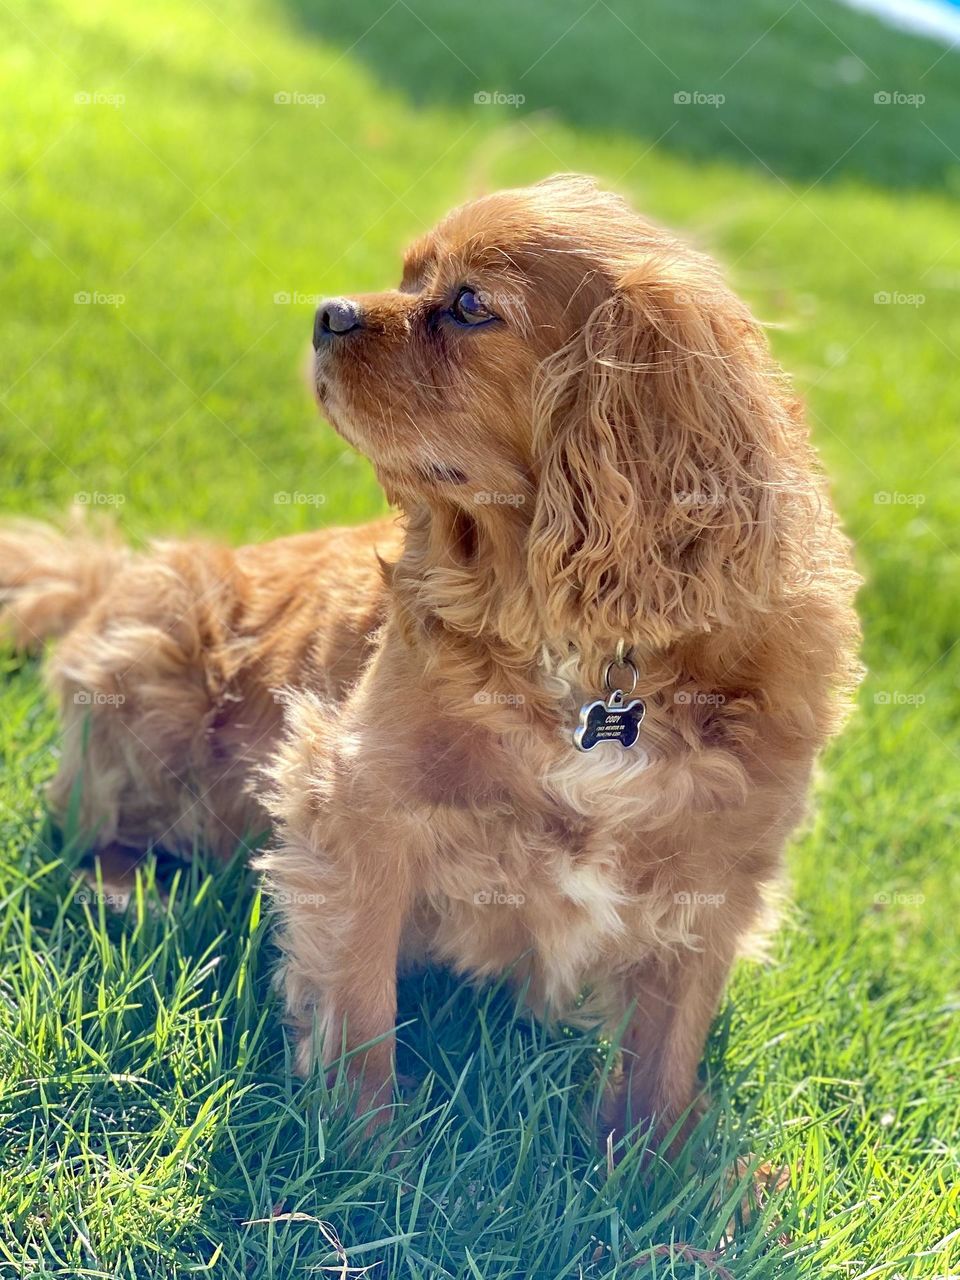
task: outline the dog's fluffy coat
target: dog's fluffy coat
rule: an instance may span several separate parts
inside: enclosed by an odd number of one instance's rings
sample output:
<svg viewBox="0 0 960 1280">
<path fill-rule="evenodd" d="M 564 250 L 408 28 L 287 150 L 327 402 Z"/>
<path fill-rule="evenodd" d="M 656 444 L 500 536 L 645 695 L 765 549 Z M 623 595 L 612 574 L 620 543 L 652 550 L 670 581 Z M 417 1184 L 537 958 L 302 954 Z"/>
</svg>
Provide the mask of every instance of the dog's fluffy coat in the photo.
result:
<svg viewBox="0 0 960 1280">
<path fill-rule="evenodd" d="M 98 847 L 230 848 L 271 820 L 275 837 L 260 861 L 280 916 L 287 1009 L 300 1030 L 300 1066 L 347 1051 L 368 1105 L 391 1079 L 397 964 L 434 959 L 476 976 L 512 972 L 539 1011 L 566 1012 L 585 988 L 600 1016 L 626 1024 L 623 1075 L 607 1102 L 611 1126 L 651 1117 L 667 1127 L 690 1105 L 705 1036 L 737 948 L 756 921 L 786 838 L 802 814 L 815 753 L 839 725 L 856 675 L 855 573 L 819 477 L 799 408 L 771 361 L 761 330 L 710 263 L 583 178 L 565 177 L 483 198 L 456 210 L 409 252 L 400 289 L 358 298 L 362 326 L 317 344 L 316 393 L 333 426 L 370 456 L 401 520 L 290 538 L 234 552 L 211 544 L 162 544 L 143 554 L 30 525 L 9 525 L 0 538 L 0 568 L 9 625 L 22 644 L 63 633 L 51 670 L 64 707 L 64 750 L 51 798 L 62 809 L 80 779 L 81 819 Z M 571 744 L 580 704 L 602 694 L 602 670 L 621 645 L 628 645 L 648 712 L 636 750 L 605 743 L 583 756 Z M 466 286 L 490 309 L 489 324 L 459 325 L 450 310 Z"/>
</svg>

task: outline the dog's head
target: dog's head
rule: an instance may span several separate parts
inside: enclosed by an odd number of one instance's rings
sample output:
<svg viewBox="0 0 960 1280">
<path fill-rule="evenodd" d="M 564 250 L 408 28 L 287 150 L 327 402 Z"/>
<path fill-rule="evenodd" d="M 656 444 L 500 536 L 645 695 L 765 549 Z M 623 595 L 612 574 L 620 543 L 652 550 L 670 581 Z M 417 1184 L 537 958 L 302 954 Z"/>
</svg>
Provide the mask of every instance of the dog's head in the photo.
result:
<svg viewBox="0 0 960 1280">
<path fill-rule="evenodd" d="M 772 517 L 775 505 L 806 504 L 811 486 L 804 434 L 770 363 L 764 338 L 746 308 L 725 285 L 714 265 L 584 178 L 566 176 L 484 197 L 455 210 L 408 252 L 399 289 L 326 301 L 318 308 L 314 333 L 316 388 L 321 407 L 342 435 L 371 458 L 390 497 L 406 506 L 451 511 L 521 557 L 547 636 L 602 646 L 624 639 L 661 643 L 723 623 L 741 603 L 767 598 L 789 550 Z"/>
</svg>

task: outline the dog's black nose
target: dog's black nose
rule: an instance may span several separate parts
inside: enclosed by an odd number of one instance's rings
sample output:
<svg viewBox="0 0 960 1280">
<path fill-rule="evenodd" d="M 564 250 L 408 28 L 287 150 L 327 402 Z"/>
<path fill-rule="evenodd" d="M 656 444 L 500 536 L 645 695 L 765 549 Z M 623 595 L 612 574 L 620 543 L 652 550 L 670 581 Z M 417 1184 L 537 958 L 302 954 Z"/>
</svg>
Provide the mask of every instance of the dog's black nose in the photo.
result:
<svg viewBox="0 0 960 1280">
<path fill-rule="evenodd" d="M 329 336 L 343 335 L 361 327 L 361 312 L 358 304 L 347 298 L 331 298 L 321 303 L 316 312 L 314 327 L 314 345 L 317 349 L 322 341 Z"/>
</svg>

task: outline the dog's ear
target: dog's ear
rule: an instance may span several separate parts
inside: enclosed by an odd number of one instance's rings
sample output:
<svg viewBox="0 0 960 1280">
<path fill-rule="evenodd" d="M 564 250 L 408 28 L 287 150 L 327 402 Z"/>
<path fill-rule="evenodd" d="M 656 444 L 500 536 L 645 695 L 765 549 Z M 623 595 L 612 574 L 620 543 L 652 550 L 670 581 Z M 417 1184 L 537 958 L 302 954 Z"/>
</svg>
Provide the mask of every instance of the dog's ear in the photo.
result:
<svg viewBox="0 0 960 1280">
<path fill-rule="evenodd" d="M 542 366 L 535 411 L 534 449 L 539 484 L 528 550 L 530 575 L 548 634 L 597 653 L 613 652 L 619 640 L 661 645 L 725 624 L 745 607 L 768 608 L 781 569 L 783 524 L 773 515 L 785 503 L 807 504 L 801 464 L 810 465 L 795 409 L 772 370 L 764 336 L 746 308 L 724 285 L 706 259 L 651 257 L 625 274 L 571 342 Z"/>
</svg>

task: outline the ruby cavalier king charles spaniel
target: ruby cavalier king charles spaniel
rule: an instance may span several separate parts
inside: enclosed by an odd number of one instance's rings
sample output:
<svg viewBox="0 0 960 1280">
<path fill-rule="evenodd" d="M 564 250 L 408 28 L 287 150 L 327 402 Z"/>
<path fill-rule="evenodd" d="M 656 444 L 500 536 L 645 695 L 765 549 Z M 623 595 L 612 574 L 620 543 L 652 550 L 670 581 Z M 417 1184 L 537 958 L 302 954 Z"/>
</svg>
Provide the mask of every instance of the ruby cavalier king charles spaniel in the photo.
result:
<svg viewBox="0 0 960 1280">
<path fill-rule="evenodd" d="M 662 1135 L 696 1113 L 698 1062 L 732 962 L 765 913 L 785 842 L 803 815 L 816 753 L 841 724 L 858 674 L 857 575 L 816 464 L 799 404 L 771 359 L 762 329 L 709 261 L 584 177 L 564 176 L 468 202 L 408 250 L 399 288 L 322 302 L 315 317 L 311 382 L 325 418 L 372 463 L 397 516 L 354 528 L 331 528 L 234 550 L 208 542 L 164 542 L 139 552 L 85 526 L 62 532 L 34 522 L 8 522 L 0 532 L 0 589 L 6 632 L 24 649 L 60 636 L 48 669 L 62 704 L 63 750 L 50 794 L 54 814 L 71 811 L 105 864 L 159 847 L 186 857 L 198 846 L 227 857 L 250 832 L 272 832 L 257 862 L 278 914 L 282 986 L 302 1072 L 346 1058 L 359 1105 L 377 1121 L 391 1110 L 398 967 L 435 962 L 476 978 L 508 974 L 537 1014 L 617 1029 L 621 1064 L 606 1084 L 605 1127 L 620 1134 L 641 1121 Z"/>
</svg>

